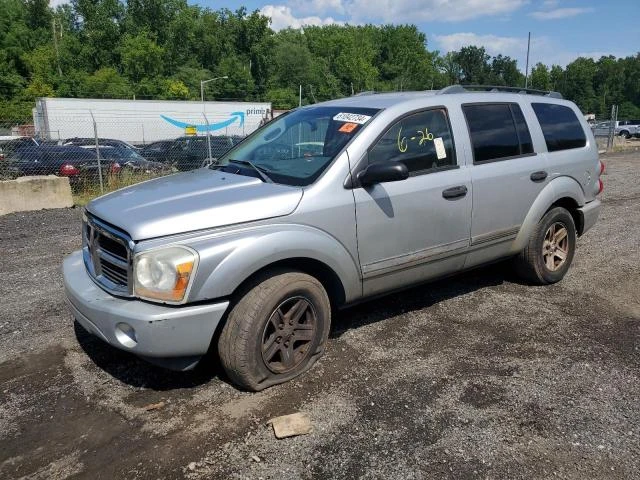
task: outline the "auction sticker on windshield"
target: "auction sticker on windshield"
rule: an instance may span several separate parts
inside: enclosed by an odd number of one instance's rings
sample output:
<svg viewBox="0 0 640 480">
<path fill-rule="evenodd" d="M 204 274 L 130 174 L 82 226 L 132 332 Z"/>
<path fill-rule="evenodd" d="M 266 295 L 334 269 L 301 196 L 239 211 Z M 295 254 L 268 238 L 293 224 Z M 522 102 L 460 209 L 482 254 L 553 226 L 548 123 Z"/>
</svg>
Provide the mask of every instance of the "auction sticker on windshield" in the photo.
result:
<svg viewBox="0 0 640 480">
<path fill-rule="evenodd" d="M 366 123 L 371 117 L 371 116 L 360 114 L 342 112 L 337 114 L 333 118 L 334 121 L 347 122 L 362 124 Z"/>
</svg>

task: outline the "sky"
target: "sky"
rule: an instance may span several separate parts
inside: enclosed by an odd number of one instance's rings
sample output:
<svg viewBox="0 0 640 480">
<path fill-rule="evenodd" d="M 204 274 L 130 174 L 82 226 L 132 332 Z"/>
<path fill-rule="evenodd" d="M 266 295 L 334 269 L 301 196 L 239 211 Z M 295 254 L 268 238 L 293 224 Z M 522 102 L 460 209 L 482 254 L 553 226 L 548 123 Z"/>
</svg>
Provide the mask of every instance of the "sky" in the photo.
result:
<svg viewBox="0 0 640 480">
<path fill-rule="evenodd" d="M 627 56 L 640 52 L 640 0 L 611 0 L 607 1 L 581 0 L 266 0 L 225 0 L 189 0 L 194 3 L 214 9 L 227 8 L 234 10 L 240 6 L 246 6 L 250 11 L 257 10 L 271 19 L 274 31 L 289 27 L 300 28 L 305 25 L 344 24 L 386 24 L 416 24 L 427 36 L 427 45 L 430 50 L 451 51 L 470 44 L 483 46 L 490 55 L 504 54 L 516 59 L 521 70 L 525 68 L 528 31 L 532 34 L 530 64 L 541 62 L 548 65 L 557 64 L 564 66 L 579 56 L 598 58 L 603 55 Z"/>
</svg>

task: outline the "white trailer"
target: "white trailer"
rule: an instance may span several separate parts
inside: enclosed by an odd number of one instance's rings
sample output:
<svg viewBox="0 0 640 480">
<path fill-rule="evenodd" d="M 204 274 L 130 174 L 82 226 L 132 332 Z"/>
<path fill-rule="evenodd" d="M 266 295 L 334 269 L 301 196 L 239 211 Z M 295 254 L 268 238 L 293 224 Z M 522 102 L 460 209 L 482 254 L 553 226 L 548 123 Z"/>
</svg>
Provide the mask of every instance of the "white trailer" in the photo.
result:
<svg viewBox="0 0 640 480">
<path fill-rule="evenodd" d="M 62 140 L 75 137 L 95 137 L 94 122 L 98 137 L 122 140 L 134 144 L 145 144 L 158 140 L 171 139 L 186 135 L 232 135 L 246 136 L 271 117 L 271 103 L 259 102 L 216 102 L 141 100 L 90 99 L 60 98 L 38 98 L 33 114 L 36 135 L 48 140 Z"/>
</svg>

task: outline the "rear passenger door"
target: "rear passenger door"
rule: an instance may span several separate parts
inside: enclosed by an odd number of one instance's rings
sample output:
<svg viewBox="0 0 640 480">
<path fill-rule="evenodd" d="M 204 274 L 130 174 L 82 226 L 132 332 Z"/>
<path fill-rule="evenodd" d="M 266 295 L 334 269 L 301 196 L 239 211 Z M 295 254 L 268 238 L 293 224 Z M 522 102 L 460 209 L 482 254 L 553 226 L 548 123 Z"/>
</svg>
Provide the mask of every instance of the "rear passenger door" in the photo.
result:
<svg viewBox="0 0 640 480">
<path fill-rule="evenodd" d="M 547 182 L 547 168 L 545 155 L 537 155 L 534 151 L 530 132 L 519 103 L 475 103 L 462 106 L 469 130 L 473 160 L 471 175 L 473 190 L 473 207 L 471 225 L 471 244 L 465 267 L 476 265 L 509 254 L 511 246 L 533 202 Z"/>
</svg>

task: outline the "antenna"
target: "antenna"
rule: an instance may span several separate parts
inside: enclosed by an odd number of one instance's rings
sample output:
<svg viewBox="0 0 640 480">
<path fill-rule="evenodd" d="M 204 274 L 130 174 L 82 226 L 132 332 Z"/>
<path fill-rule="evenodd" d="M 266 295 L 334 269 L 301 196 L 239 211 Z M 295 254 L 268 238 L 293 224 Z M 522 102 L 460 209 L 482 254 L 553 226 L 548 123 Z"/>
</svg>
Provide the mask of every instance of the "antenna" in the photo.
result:
<svg viewBox="0 0 640 480">
<path fill-rule="evenodd" d="M 531 32 L 529 32 L 528 37 L 528 43 L 526 60 L 525 81 L 525 89 L 528 88 L 528 78 L 529 64 L 530 48 L 531 36 Z"/>
</svg>

